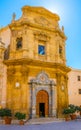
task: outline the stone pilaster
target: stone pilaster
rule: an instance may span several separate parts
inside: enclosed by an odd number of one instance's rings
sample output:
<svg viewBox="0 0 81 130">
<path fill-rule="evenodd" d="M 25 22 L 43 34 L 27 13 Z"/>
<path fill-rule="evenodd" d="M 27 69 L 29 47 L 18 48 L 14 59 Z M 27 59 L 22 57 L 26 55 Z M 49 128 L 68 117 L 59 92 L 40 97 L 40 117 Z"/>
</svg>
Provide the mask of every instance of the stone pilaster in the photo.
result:
<svg viewBox="0 0 81 130">
<path fill-rule="evenodd" d="M 13 88 L 14 84 L 14 79 L 15 69 L 14 68 L 9 66 L 9 68 L 7 70 L 7 94 L 6 103 L 7 107 L 12 108 L 12 102 L 13 98 L 12 100 L 13 97 L 12 92 L 14 91 L 12 90 L 14 87 Z"/>
<path fill-rule="evenodd" d="M 32 118 L 35 118 L 36 116 L 36 99 L 35 90 L 35 86 L 36 85 L 32 84 Z"/>
<path fill-rule="evenodd" d="M 56 117 L 56 101 L 55 103 L 56 99 L 56 94 L 55 87 L 56 86 L 52 85 L 52 116 L 55 117 Z"/>
<path fill-rule="evenodd" d="M 60 91 L 61 83 L 61 73 L 57 73 L 56 75 L 57 83 L 57 110 L 58 116 L 61 116 L 62 114 L 61 108 L 62 110 L 61 104 L 62 106 L 61 101 L 61 89 Z"/>
</svg>

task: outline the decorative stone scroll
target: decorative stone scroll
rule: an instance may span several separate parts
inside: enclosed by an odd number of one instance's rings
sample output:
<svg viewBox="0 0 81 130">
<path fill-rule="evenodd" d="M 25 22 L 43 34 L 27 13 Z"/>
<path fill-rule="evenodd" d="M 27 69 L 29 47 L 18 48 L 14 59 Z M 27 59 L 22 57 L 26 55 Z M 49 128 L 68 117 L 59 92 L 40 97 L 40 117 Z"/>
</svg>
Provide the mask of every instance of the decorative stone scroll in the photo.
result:
<svg viewBox="0 0 81 130">
<path fill-rule="evenodd" d="M 47 33 L 36 31 L 35 30 L 34 35 L 35 39 L 43 41 L 45 41 L 45 42 L 50 40 L 50 37 Z"/>
</svg>

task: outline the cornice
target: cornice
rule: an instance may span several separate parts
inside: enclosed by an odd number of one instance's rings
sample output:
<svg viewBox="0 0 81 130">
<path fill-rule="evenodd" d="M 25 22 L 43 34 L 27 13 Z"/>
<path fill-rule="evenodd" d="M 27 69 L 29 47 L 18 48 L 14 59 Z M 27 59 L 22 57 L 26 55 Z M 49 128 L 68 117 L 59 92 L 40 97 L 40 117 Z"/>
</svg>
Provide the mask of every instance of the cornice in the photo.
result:
<svg viewBox="0 0 81 130">
<path fill-rule="evenodd" d="M 16 59 L 8 60 L 4 60 L 4 64 L 9 65 L 23 65 L 24 64 L 30 66 L 38 66 L 50 68 L 54 68 L 58 70 L 59 70 L 59 69 L 68 73 L 71 69 L 65 65 L 63 64 L 51 62 L 46 62 L 38 60 L 29 59 L 25 58 L 21 58 L 23 59 Z"/>
<path fill-rule="evenodd" d="M 65 32 L 63 32 L 58 28 L 52 28 L 44 26 L 43 26 L 33 23 L 25 21 L 19 22 L 16 21 L 16 22 L 10 24 L 9 26 L 11 30 L 16 30 L 23 27 L 25 24 L 28 28 L 29 27 L 40 29 L 45 31 L 45 30 L 49 32 L 56 33 L 54 32 L 58 33 L 59 33 L 59 34 L 65 41 L 67 38 L 64 33 Z"/>
</svg>

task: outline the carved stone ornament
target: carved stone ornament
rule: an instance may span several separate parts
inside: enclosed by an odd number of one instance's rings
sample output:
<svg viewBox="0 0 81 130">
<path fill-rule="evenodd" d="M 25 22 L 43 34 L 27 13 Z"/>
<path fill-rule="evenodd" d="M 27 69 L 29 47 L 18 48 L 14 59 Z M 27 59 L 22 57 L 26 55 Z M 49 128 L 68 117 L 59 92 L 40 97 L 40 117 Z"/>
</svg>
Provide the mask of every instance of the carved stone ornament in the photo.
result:
<svg viewBox="0 0 81 130">
<path fill-rule="evenodd" d="M 16 72 L 14 68 L 13 69 L 11 68 L 12 69 L 7 69 L 7 72 L 8 76 L 13 76 L 11 75 L 15 74 L 15 72 Z"/>
<path fill-rule="evenodd" d="M 41 84 L 48 85 L 46 84 L 50 85 L 50 84 L 54 85 L 54 81 L 49 79 L 48 75 L 43 71 L 37 75 L 36 79 L 33 79 L 29 82 L 37 84 Z"/>
<path fill-rule="evenodd" d="M 13 28 L 12 32 L 12 36 L 15 37 L 18 35 L 18 31 L 15 31 Z"/>
<path fill-rule="evenodd" d="M 27 75 L 29 70 L 28 69 L 26 65 L 22 65 L 24 66 L 21 66 L 21 71 L 22 75 Z"/>
<path fill-rule="evenodd" d="M 34 35 L 35 39 L 43 41 L 47 42 L 45 41 L 49 41 L 50 38 L 48 34 L 43 32 L 37 32 L 39 31 L 35 32 L 34 31 Z"/>
<path fill-rule="evenodd" d="M 43 26 L 49 26 L 50 24 L 50 23 L 47 19 L 42 16 L 41 16 L 37 18 L 34 18 L 35 23 L 39 24 Z"/>
</svg>

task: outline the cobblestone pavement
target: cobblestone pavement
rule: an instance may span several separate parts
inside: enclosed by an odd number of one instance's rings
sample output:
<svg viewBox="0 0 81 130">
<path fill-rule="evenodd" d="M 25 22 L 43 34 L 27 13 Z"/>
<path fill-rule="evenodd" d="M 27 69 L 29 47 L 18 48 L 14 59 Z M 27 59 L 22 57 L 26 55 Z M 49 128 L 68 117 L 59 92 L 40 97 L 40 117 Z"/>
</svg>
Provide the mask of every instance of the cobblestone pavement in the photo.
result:
<svg viewBox="0 0 81 130">
<path fill-rule="evenodd" d="M 45 124 L 47 123 L 43 124 L 32 124 L 30 125 L 28 124 L 29 125 L 25 124 L 24 126 L 14 125 L 16 124 L 10 125 L 1 125 L 0 123 L 0 130 L 81 130 L 81 120 L 77 120 L 79 121 L 72 121 L 64 122 L 66 121 L 61 122 L 57 122 L 49 123 Z"/>
</svg>

